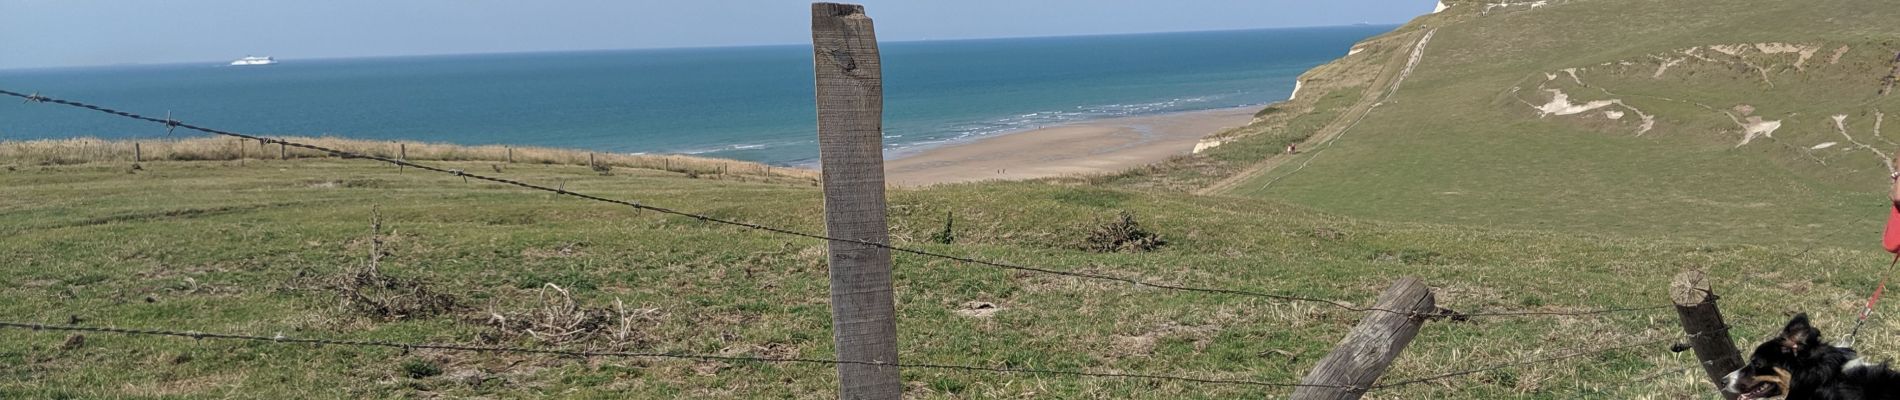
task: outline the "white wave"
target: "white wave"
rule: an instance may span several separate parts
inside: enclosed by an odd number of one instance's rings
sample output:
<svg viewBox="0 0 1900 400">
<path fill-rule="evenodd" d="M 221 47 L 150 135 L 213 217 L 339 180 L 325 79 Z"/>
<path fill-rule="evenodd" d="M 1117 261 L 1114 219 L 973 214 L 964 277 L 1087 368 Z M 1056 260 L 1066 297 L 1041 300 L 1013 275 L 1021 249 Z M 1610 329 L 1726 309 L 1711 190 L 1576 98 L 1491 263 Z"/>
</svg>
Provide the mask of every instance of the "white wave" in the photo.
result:
<svg viewBox="0 0 1900 400">
<path fill-rule="evenodd" d="M 726 151 L 755 150 L 776 147 L 795 145 L 813 141 L 807 140 L 801 141 L 795 140 L 793 141 L 788 141 L 764 143 L 746 143 L 726 145 L 711 147 L 690 148 L 686 149 L 665 152 L 663 153 L 690 155 L 694 155 Z"/>
</svg>

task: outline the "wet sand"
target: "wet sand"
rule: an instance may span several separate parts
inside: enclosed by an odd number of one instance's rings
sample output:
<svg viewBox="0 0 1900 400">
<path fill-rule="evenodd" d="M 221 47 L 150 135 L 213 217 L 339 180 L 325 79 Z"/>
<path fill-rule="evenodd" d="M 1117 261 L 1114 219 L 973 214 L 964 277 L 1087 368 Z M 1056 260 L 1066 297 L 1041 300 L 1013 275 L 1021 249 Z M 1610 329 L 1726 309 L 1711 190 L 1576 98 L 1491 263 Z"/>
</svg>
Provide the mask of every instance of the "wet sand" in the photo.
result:
<svg viewBox="0 0 1900 400">
<path fill-rule="evenodd" d="M 1002 135 L 932 149 L 886 162 L 887 183 L 895 186 L 912 187 L 948 183 L 994 180 L 1016 180 L 1086 174 L 1110 173 L 1165 160 L 1173 156 L 1189 154 L 1201 138 L 1227 128 L 1242 126 L 1249 122 L 1258 107 L 1237 108 L 1099 120 L 1050 127 Z"/>
</svg>

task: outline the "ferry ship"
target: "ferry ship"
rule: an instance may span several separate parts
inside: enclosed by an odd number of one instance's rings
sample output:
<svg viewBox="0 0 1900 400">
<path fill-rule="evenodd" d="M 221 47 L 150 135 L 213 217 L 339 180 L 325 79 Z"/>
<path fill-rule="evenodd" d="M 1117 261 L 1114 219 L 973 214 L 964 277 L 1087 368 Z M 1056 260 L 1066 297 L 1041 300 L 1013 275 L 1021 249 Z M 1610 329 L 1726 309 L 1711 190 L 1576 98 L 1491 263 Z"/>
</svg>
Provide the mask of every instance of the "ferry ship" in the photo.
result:
<svg viewBox="0 0 1900 400">
<path fill-rule="evenodd" d="M 248 56 L 237 60 L 233 61 L 228 65 L 237 66 L 264 65 L 269 65 L 278 63 L 271 57 L 262 57 Z"/>
</svg>

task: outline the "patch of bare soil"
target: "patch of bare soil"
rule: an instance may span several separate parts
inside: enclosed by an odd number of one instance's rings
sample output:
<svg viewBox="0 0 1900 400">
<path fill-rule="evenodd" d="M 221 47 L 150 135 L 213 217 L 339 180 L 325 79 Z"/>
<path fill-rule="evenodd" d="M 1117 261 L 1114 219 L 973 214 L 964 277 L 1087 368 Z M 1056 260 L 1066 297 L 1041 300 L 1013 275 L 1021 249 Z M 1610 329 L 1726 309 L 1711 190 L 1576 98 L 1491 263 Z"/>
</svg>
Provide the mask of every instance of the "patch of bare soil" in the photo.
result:
<svg viewBox="0 0 1900 400">
<path fill-rule="evenodd" d="M 979 318 L 989 318 L 998 312 L 1004 309 L 1000 306 L 990 302 L 974 301 L 964 303 L 955 313 L 966 317 Z"/>
</svg>

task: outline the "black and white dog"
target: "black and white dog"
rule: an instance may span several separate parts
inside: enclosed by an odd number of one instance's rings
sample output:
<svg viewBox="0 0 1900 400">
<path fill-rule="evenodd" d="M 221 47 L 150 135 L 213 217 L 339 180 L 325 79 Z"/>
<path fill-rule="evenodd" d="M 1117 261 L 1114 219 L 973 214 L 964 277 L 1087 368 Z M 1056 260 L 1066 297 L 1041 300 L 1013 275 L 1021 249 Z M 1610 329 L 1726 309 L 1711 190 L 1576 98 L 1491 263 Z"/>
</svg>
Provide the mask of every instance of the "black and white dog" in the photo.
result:
<svg viewBox="0 0 1900 400">
<path fill-rule="evenodd" d="M 1886 363 L 1870 364 L 1860 359 L 1854 349 L 1826 344 L 1822 340 L 1820 331 L 1811 325 L 1806 314 L 1798 314 L 1784 328 L 1782 334 L 1759 345 L 1745 366 L 1724 377 L 1723 391 L 1739 394 L 1739 399 L 1750 400 L 1782 399 L 1787 400 L 1821 399 L 1826 400 L 1891 399 L 1900 400 L 1900 372 L 1893 371 Z"/>
</svg>

